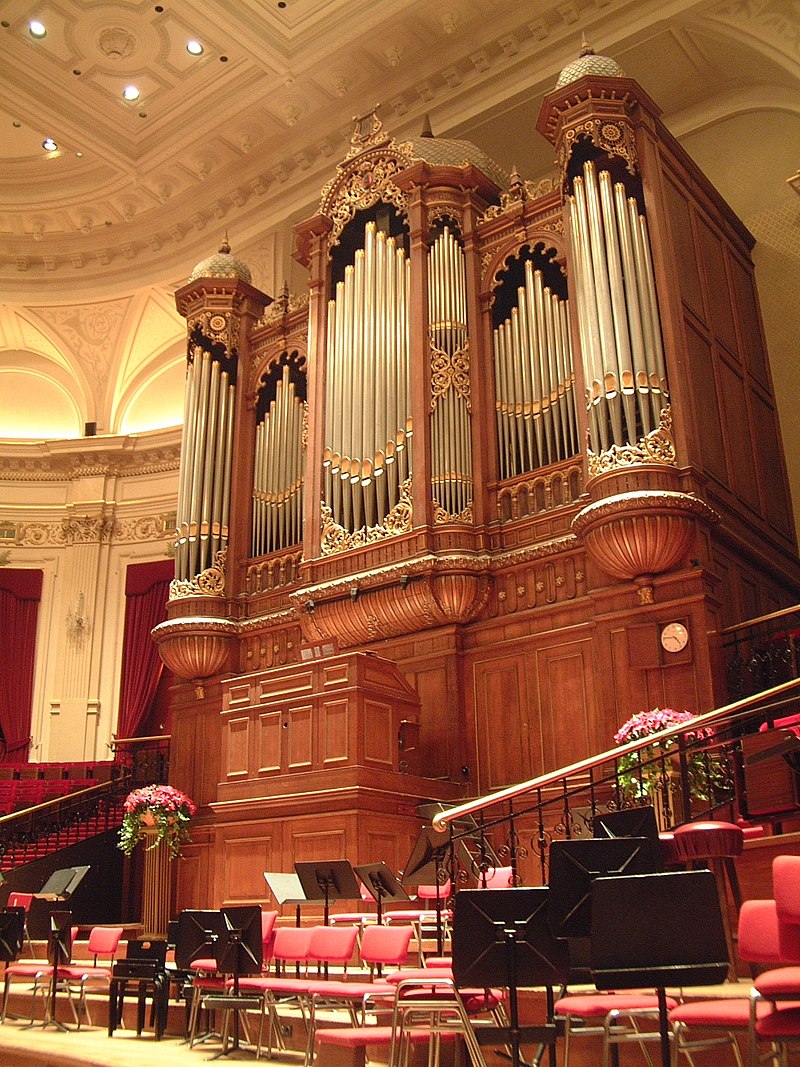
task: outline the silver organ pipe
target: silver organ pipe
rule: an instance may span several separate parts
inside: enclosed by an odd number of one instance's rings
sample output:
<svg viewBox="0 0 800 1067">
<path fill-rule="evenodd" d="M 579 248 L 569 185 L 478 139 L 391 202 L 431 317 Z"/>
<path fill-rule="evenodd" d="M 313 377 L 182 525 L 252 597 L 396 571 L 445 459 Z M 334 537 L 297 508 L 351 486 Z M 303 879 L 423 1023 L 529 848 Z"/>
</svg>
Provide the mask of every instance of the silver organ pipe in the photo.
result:
<svg viewBox="0 0 800 1067">
<path fill-rule="evenodd" d="M 221 362 L 197 346 L 187 368 L 180 478 L 178 495 L 176 551 L 176 580 L 191 581 L 214 564 L 216 555 L 227 547 L 230 475 L 235 388 Z"/>
<path fill-rule="evenodd" d="M 305 420 L 305 404 L 291 378 L 291 367 L 283 365 L 280 377 L 275 385 L 275 394 L 256 429 L 253 499 L 252 554 L 258 556 L 281 550 L 297 544 L 302 540 L 302 499 L 305 476 L 304 426 Z"/>
<path fill-rule="evenodd" d="M 614 184 L 608 171 L 597 171 L 593 162 L 585 163 L 582 176 L 575 177 L 572 196 L 568 201 L 573 258 L 576 268 L 576 300 L 585 377 L 591 448 L 598 453 L 613 445 L 635 444 L 641 435 L 649 433 L 658 425 L 660 410 L 668 404 L 666 370 L 647 226 L 634 197 L 628 197 L 623 183 Z"/>
<path fill-rule="evenodd" d="M 574 392 L 574 377 L 569 325 L 569 303 L 543 284 L 542 272 L 530 260 L 525 262 L 525 284 L 517 289 L 517 306 L 512 308 L 509 318 L 494 330 L 494 352 L 500 477 L 506 479 L 574 455 L 579 451 Z"/>
<path fill-rule="evenodd" d="M 409 406 L 409 315 L 408 298 L 410 265 L 403 248 L 370 222 L 365 226 L 364 247 L 356 250 L 354 264 L 346 266 L 343 280 L 338 282 L 328 312 L 325 442 L 323 453 L 325 503 L 330 507 L 334 522 L 351 532 L 380 525 L 400 498 L 400 488 L 411 473 L 410 447 L 413 430 Z"/>
<path fill-rule="evenodd" d="M 465 267 L 463 250 L 449 227 L 444 227 L 429 249 L 428 278 L 428 301 L 429 333 L 432 355 L 431 476 L 433 498 L 446 516 L 457 518 L 471 505 L 473 496 L 472 447 Z"/>
</svg>

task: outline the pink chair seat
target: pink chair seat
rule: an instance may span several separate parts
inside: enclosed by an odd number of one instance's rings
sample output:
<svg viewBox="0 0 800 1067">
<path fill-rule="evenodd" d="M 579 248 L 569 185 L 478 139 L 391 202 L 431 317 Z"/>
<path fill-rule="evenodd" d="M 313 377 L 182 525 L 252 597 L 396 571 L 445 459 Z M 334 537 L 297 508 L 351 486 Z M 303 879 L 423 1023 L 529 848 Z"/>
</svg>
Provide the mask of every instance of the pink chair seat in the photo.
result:
<svg viewBox="0 0 800 1067">
<path fill-rule="evenodd" d="M 800 994 L 800 967 L 793 966 L 777 968 L 763 973 L 757 977 L 754 983 L 755 988 L 761 996 L 767 999 L 774 997 L 782 997 L 795 994 Z"/>
<path fill-rule="evenodd" d="M 355 1048 L 368 1045 L 390 1046 L 392 1041 L 393 1031 L 392 1026 L 365 1026 L 361 1027 L 345 1027 L 317 1029 L 316 1034 L 316 1041 L 318 1045 L 326 1044 L 349 1048 Z M 431 1033 L 422 1029 L 408 1029 L 404 1031 L 407 1040 L 413 1043 L 420 1043 L 429 1041 Z M 444 1032 L 439 1035 L 441 1041 L 454 1041 L 459 1034 Z"/>
<path fill-rule="evenodd" d="M 595 995 L 591 994 L 562 997 L 555 1005 L 556 1014 L 577 1016 L 594 1019 L 604 1018 L 612 1011 L 616 1010 L 621 1012 L 628 1011 L 658 1009 L 658 997 L 653 994 L 623 994 L 611 993 Z M 672 998 L 667 998 L 667 1006 L 668 1010 L 677 1006 L 678 1002 Z"/>
<path fill-rule="evenodd" d="M 692 1026 L 729 1029 L 733 1028 L 746 1029 L 750 1022 L 751 1003 L 749 999 L 722 997 L 716 1000 L 691 1002 L 679 1005 L 669 1012 L 670 1023 L 683 1023 Z M 771 1009 L 770 1005 L 757 1001 L 756 1006 L 757 1018 L 767 1014 Z"/>
<path fill-rule="evenodd" d="M 756 1031 L 759 1037 L 767 1039 L 781 1040 L 787 1038 L 800 1037 L 800 1002 L 791 1002 L 790 1004 L 777 1010 L 773 1010 L 756 1021 Z"/>
</svg>

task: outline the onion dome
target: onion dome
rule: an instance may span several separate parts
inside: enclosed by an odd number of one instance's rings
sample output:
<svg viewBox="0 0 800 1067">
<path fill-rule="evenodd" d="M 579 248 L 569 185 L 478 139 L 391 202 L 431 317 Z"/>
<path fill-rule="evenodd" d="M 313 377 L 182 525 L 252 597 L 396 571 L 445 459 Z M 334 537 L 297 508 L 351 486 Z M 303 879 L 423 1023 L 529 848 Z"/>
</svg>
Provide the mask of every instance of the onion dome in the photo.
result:
<svg viewBox="0 0 800 1067">
<path fill-rule="evenodd" d="M 188 282 L 205 277 L 228 278 L 238 278 L 252 285 L 252 276 L 250 268 L 241 260 L 231 254 L 231 248 L 226 238 L 220 246 L 217 253 L 203 260 L 196 265 L 189 276 Z"/>
<path fill-rule="evenodd" d="M 415 159 L 437 166 L 460 166 L 473 165 L 490 179 L 501 189 L 506 189 L 509 181 L 508 176 L 501 166 L 475 145 L 467 140 L 453 140 L 435 137 L 432 132 L 427 115 L 421 135 L 404 140 L 401 146 Z"/>
<path fill-rule="evenodd" d="M 561 88 L 587 75 L 602 77 L 624 77 L 624 73 L 617 62 L 609 57 L 597 54 L 583 38 L 580 57 L 566 66 L 561 72 L 556 84 L 556 88 Z"/>
</svg>

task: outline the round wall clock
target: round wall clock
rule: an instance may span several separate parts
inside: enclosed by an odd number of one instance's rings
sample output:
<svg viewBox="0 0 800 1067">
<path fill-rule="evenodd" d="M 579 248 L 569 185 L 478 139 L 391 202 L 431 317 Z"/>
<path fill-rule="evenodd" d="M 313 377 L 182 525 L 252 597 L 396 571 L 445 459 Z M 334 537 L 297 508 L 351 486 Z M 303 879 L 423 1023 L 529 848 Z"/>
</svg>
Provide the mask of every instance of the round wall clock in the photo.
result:
<svg viewBox="0 0 800 1067">
<path fill-rule="evenodd" d="M 673 622 L 665 625 L 661 633 L 661 642 L 662 646 L 666 651 L 674 653 L 682 651 L 687 646 L 689 639 L 689 632 L 684 624 L 677 622 Z"/>
</svg>

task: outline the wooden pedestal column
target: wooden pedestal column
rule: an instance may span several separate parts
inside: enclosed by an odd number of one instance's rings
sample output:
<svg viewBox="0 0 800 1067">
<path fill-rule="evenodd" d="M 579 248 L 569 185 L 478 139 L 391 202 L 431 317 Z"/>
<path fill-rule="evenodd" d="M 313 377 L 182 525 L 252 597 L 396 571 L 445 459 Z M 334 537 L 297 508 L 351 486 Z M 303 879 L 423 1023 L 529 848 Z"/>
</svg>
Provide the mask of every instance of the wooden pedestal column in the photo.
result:
<svg viewBox="0 0 800 1067">
<path fill-rule="evenodd" d="M 163 842 L 152 848 L 158 831 L 155 827 L 145 827 L 144 875 L 142 901 L 142 922 L 145 935 L 166 935 L 170 906 L 170 870 L 169 849 Z"/>
</svg>

